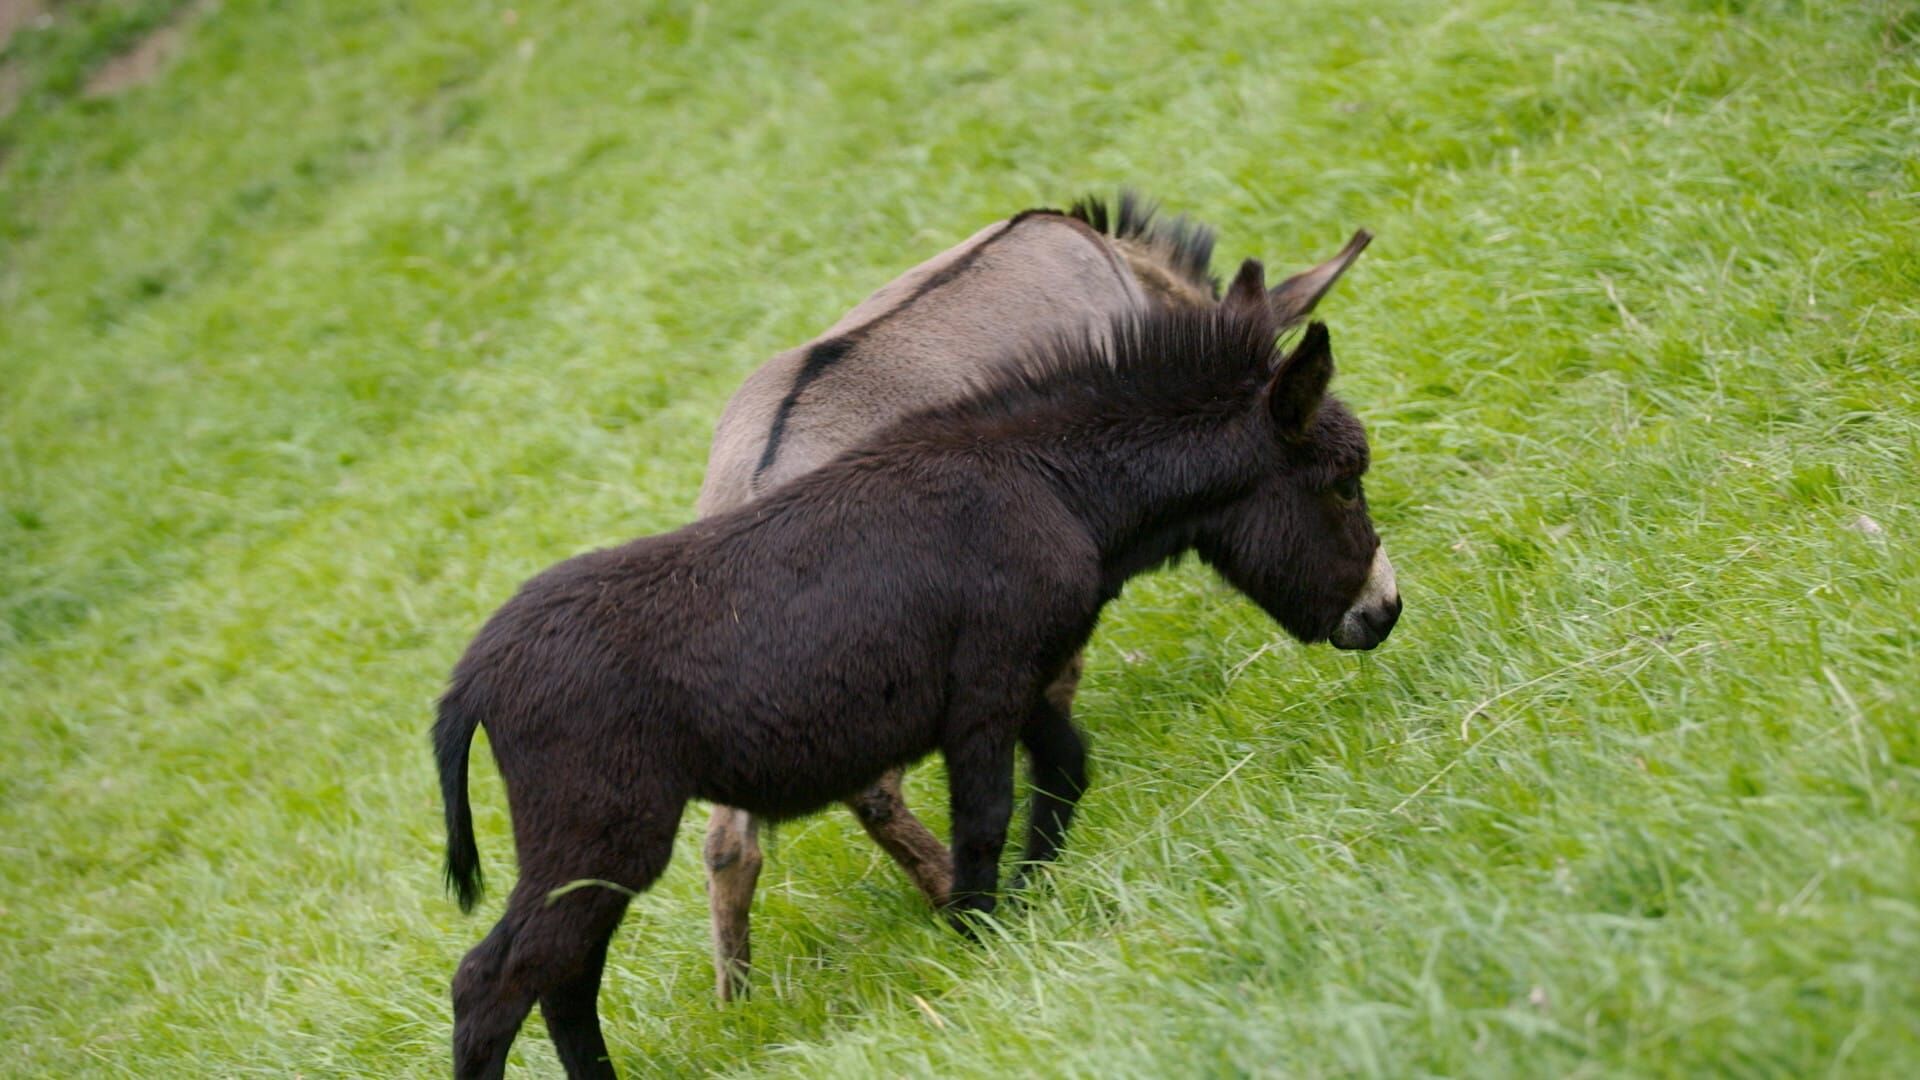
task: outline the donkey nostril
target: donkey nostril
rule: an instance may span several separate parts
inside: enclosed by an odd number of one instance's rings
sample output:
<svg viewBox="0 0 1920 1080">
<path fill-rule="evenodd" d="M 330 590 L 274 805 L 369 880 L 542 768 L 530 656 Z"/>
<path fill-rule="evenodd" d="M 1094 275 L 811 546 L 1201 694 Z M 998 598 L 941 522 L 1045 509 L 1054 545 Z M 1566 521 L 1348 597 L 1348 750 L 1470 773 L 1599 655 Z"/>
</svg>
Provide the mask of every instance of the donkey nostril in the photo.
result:
<svg viewBox="0 0 1920 1080">
<path fill-rule="evenodd" d="M 1402 602 L 1397 597 L 1389 603 L 1361 614 L 1370 629 L 1383 639 L 1392 631 L 1402 610 Z"/>
</svg>

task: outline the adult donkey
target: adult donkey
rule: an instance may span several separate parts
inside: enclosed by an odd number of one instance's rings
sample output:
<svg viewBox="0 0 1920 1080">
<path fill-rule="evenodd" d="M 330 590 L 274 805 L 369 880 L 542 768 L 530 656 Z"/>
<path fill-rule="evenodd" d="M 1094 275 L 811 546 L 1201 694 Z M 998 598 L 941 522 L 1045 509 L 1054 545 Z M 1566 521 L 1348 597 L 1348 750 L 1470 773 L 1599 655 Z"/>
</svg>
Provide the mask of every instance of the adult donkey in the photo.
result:
<svg viewBox="0 0 1920 1080">
<path fill-rule="evenodd" d="M 777 355 L 752 374 L 729 402 L 716 432 L 698 510 L 702 517 L 733 509 L 824 463 L 901 416 L 963 396 L 1035 342 L 1084 329 L 1107 327 L 1118 314 L 1153 309 L 1205 309 L 1217 304 L 1218 288 L 1208 269 L 1215 238 L 1211 229 L 1182 217 L 1163 218 L 1131 192 L 1122 192 L 1114 214 L 1100 199 L 1081 199 L 1066 213 L 1037 209 L 994 224 L 888 283 L 811 342 Z M 746 990 L 750 961 L 749 909 L 762 863 L 755 818 L 745 810 L 716 804 L 712 809 L 704 851 L 710 893 L 717 995 L 724 1001 Z M 936 906 L 946 900 L 952 863 L 944 845 L 906 808 L 896 770 L 847 803 L 870 836 L 895 859 Z M 1303 320 L 1365 247 L 1371 236 L 1361 230 L 1336 257 L 1285 281 L 1267 295 L 1278 326 L 1285 328 Z M 1048 692 L 1055 707 L 1068 716 L 1081 665 L 1077 656 Z"/>
</svg>

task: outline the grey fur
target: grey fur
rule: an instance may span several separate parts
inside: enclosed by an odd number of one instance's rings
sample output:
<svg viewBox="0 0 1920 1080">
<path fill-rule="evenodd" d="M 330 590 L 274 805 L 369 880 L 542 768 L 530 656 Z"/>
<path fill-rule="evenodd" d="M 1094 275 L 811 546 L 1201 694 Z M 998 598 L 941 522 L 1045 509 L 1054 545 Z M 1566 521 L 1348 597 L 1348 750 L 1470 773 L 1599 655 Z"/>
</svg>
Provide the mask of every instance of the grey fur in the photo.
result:
<svg viewBox="0 0 1920 1080">
<path fill-rule="evenodd" d="M 1108 324 L 1114 315 L 1146 307 L 1146 299 L 1132 273 L 1108 239 L 1075 218 L 1035 212 L 992 225 L 882 287 L 813 341 L 777 355 L 750 376 L 729 402 L 717 428 L 697 509 L 703 516 L 735 507 L 791 478 L 813 470 L 882 425 L 906 413 L 951 400 L 978 383 L 1023 343 L 1040 335 Z M 768 468 L 759 469 L 776 416 L 815 346 L 844 338 L 851 347 L 805 387 L 788 414 L 778 449 Z M 941 281 L 932 281 L 965 260 L 964 270 Z"/>
</svg>

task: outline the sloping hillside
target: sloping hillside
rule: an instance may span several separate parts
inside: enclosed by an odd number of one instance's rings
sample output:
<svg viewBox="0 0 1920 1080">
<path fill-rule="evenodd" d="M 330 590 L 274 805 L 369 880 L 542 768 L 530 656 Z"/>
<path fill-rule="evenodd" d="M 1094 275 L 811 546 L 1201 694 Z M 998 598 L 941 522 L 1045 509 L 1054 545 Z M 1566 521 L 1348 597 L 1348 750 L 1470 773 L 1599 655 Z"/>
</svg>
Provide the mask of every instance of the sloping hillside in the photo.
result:
<svg viewBox="0 0 1920 1080">
<path fill-rule="evenodd" d="M 461 917 L 439 888 L 440 808 L 424 734 L 446 671 L 476 626 L 525 576 L 570 553 L 686 522 L 719 407 L 759 359 L 812 335 L 893 274 L 1009 212 L 1132 184 L 1217 225 L 1227 259 L 1302 267 L 1365 225 L 1379 237 L 1328 304 L 1344 395 L 1372 430 L 1374 515 L 1398 565 L 1407 611 L 1388 646 L 1365 657 L 1301 648 L 1198 567 L 1145 579 L 1108 613 L 1079 703 L 1096 777 L 1065 859 L 999 939 L 971 948 L 939 925 L 844 812 L 785 826 L 772 841 L 756 919 L 757 996 L 726 1010 L 712 1004 L 694 816 L 674 865 L 617 937 L 602 1006 L 617 1064 L 630 1076 L 1916 1075 L 1920 1065 L 1920 179 L 1920 16 L 1902 2 L 1391 0 L 1082 7 L 1011 2 L 475 5 L 441 0 L 36 4 L 1 48 L 0 389 L 0 1074 L 443 1076 L 452 966 L 491 920 Z M 488 871 L 512 873 L 502 790 L 483 753 L 473 783 Z M 559 1075 L 536 1018 L 515 1052 L 531 1075 Z M 913 774 L 911 800 L 943 821 L 939 768 Z"/>
</svg>

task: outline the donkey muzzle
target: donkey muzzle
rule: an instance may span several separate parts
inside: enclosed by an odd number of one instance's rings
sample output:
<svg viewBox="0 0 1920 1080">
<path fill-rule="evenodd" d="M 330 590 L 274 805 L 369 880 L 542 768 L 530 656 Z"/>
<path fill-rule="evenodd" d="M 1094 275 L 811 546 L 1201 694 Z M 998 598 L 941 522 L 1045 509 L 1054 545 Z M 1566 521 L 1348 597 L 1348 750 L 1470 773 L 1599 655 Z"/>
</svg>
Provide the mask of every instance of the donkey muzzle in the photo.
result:
<svg viewBox="0 0 1920 1080">
<path fill-rule="evenodd" d="M 1368 576 L 1359 595 L 1329 636 L 1329 644 L 1344 650 L 1369 650 L 1375 648 L 1389 636 L 1402 610 L 1393 567 L 1382 546 L 1376 549 Z"/>
</svg>

